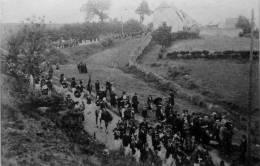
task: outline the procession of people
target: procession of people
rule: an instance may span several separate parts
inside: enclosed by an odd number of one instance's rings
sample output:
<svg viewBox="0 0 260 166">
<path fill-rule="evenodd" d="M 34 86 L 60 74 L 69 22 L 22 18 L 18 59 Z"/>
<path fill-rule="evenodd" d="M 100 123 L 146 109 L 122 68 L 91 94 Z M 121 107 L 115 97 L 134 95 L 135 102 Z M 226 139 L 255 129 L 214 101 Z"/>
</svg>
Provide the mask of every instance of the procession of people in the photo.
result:
<svg viewBox="0 0 260 166">
<path fill-rule="evenodd" d="M 78 80 L 74 77 L 70 79 L 66 79 L 64 74 L 60 74 L 59 83 L 63 89 L 69 89 L 72 94 L 67 94 L 65 102 L 68 108 L 72 110 L 77 110 L 84 111 L 85 107 L 84 102 L 75 101 L 71 98 L 85 98 L 88 104 L 94 104 L 97 106 L 95 112 L 95 120 L 97 128 L 103 128 L 101 124 L 104 120 L 105 133 L 109 133 L 108 127 L 113 118 L 110 112 L 111 110 L 118 114 L 120 119 L 113 128 L 113 132 L 115 145 L 119 148 L 123 148 L 125 155 L 130 155 L 135 156 L 136 160 L 142 162 L 150 162 L 155 165 L 159 163 L 169 165 L 173 164 L 177 165 L 203 165 L 207 166 L 214 165 L 209 152 L 210 148 L 216 148 L 228 157 L 232 152 L 233 123 L 224 116 L 218 113 L 214 112 L 210 114 L 197 113 L 187 110 L 180 111 L 175 108 L 175 92 L 171 91 L 166 99 L 161 97 L 154 97 L 149 95 L 146 102 L 141 107 L 137 92 L 131 97 L 127 92 L 123 91 L 121 95 L 116 95 L 114 84 L 106 79 L 103 86 L 100 81 L 96 80 L 94 84 L 95 94 L 92 89 L 92 81 L 90 76 L 86 85 L 82 80 Z M 39 85 L 43 95 L 49 95 L 53 88 L 52 81 L 53 70 L 45 77 L 43 76 L 35 81 Z M 244 135 L 241 143 L 241 152 L 240 159 L 244 161 L 247 143 L 246 138 Z M 81 117 L 77 122 L 82 123 L 85 119 Z M 141 115 L 142 118 L 135 118 Z M 155 119 L 157 122 L 150 122 Z"/>
</svg>

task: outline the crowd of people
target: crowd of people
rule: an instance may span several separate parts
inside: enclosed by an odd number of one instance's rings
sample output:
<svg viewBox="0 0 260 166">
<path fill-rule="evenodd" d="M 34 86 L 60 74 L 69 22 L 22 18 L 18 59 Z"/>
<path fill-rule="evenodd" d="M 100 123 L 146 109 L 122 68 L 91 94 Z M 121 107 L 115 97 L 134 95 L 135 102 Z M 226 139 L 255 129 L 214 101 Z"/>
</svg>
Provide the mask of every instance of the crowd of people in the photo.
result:
<svg viewBox="0 0 260 166">
<path fill-rule="evenodd" d="M 144 162 L 148 160 L 149 152 L 153 151 L 158 157 L 164 147 L 166 151 L 164 158 L 167 160 L 171 155 L 177 165 L 187 165 L 191 162 L 200 164 L 201 165 L 213 165 L 211 158 L 207 150 L 207 146 L 210 142 L 210 140 L 215 140 L 223 147 L 226 154 L 230 154 L 231 149 L 232 131 L 232 123 L 215 113 L 210 116 L 204 116 L 195 113 L 191 113 L 187 110 L 183 110 L 183 113 L 178 113 L 174 108 L 174 94 L 171 93 L 163 108 L 163 102 L 161 98 L 156 98 L 154 101 L 151 96 L 148 97 L 146 105 L 142 111 L 143 120 L 139 125 L 135 123 L 134 114 L 138 112 L 136 98 L 136 93 L 132 98 L 131 102 L 124 91 L 122 95 L 118 100 L 117 107 L 121 116 L 121 120 L 117 124 L 114 130 L 114 135 L 117 145 L 119 139 L 124 149 L 131 148 L 131 153 L 134 155 L 138 149 L 140 152 L 140 160 Z M 147 119 L 148 112 L 154 113 L 158 123 L 154 124 L 148 124 Z"/>
<path fill-rule="evenodd" d="M 142 162 L 151 162 L 156 163 L 155 159 L 161 160 L 162 158 L 166 162 L 171 161 L 178 165 L 188 165 L 195 164 L 209 166 L 213 164 L 209 151 L 209 147 L 217 148 L 229 157 L 232 152 L 233 123 L 224 116 L 218 113 L 213 112 L 212 114 L 208 115 L 200 113 L 195 113 L 188 110 L 182 110 L 182 112 L 178 112 L 175 107 L 175 93 L 171 92 L 166 100 L 160 97 L 154 98 L 149 94 L 146 102 L 142 108 L 138 99 L 138 94 L 134 93 L 132 97 L 123 91 L 119 97 L 116 93 L 112 82 L 106 81 L 104 86 L 97 79 L 94 84 L 95 92 L 90 78 L 85 86 L 82 80 L 77 81 L 74 77 L 71 79 L 66 79 L 62 73 L 59 81 L 62 88 L 71 88 L 74 97 L 79 98 L 83 95 L 89 105 L 94 100 L 98 108 L 95 112 L 96 118 L 96 126 L 101 128 L 101 123 L 104 119 L 106 132 L 109 124 L 114 119 L 108 110 L 115 110 L 121 118 L 113 130 L 115 145 L 124 149 L 126 155 L 131 154 L 133 155 L 140 154 L 138 159 Z M 48 94 L 48 91 L 52 89 L 51 78 L 45 79 L 43 76 L 39 81 L 43 94 Z M 245 157 L 247 142 L 244 135 L 241 142 L 241 152 L 240 159 L 244 161 Z M 67 96 L 67 106 L 74 109 L 77 105 L 71 101 L 71 96 Z M 143 117 L 141 121 L 134 118 L 140 114 Z M 156 118 L 156 123 L 152 123 L 148 120 Z M 84 109 L 81 103 L 79 107 Z M 53 75 L 50 71 L 49 75 Z"/>
<path fill-rule="evenodd" d="M 87 68 L 86 63 L 80 62 L 77 66 L 79 73 L 87 73 L 88 72 Z"/>
</svg>

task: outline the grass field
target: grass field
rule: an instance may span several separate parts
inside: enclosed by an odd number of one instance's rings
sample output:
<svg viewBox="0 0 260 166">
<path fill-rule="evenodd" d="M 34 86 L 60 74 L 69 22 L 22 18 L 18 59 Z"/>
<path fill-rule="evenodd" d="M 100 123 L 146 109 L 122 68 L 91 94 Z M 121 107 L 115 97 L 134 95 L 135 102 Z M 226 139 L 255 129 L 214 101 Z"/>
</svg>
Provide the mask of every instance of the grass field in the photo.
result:
<svg viewBox="0 0 260 166">
<path fill-rule="evenodd" d="M 246 108 L 247 104 L 248 80 L 248 63 L 236 60 L 206 60 L 202 59 L 184 60 L 171 60 L 166 58 L 158 61 L 158 53 L 160 48 L 157 44 L 145 55 L 143 57 L 141 62 L 147 69 L 160 75 L 167 79 L 178 83 L 184 87 L 189 88 L 190 84 L 194 84 L 193 90 L 208 96 L 216 100 L 230 102 L 240 106 Z M 209 49 L 214 48 L 219 50 L 230 49 L 246 49 L 250 39 L 241 38 L 241 39 L 226 37 L 221 38 L 213 37 L 206 40 L 204 39 L 200 39 L 185 41 L 181 41 L 173 45 L 169 50 L 178 49 L 182 49 L 187 50 L 192 44 L 192 49 Z M 253 83 L 254 91 L 254 108 L 259 108 L 259 66 L 257 60 L 254 65 Z M 169 76 L 169 72 L 172 72 L 171 70 L 177 70 L 173 72 L 181 73 L 174 78 Z M 223 42 L 220 46 L 221 41 L 227 41 L 227 46 Z M 254 48 L 257 48 L 256 43 Z"/>
<path fill-rule="evenodd" d="M 161 46 L 155 45 L 144 55 L 142 57 L 139 61 L 147 71 L 153 72 L 171 81 L 180 85 L 185 89 L 188 89 L 194 93 L 198 93 L 206 97 L 227 108 L 232 108 L 232 112 L 238 112 L 240 111 L 245 113 L 247 109 L 249 74 L 248 75 L 249 67 L 248 62 L 239 60 L 224 60 L 216 59 L 218 60 L 195 59 L 187 60 L 183 59 L 171 60 L 166 57 L 162 59 L 158 59 L 158 54 Z M 253 68 L 253 108 L 259 108 L 259 61 L 255 61 Z M 212 36 L 209 43 L 202 42 L 203 39 L 190 40 L 186 42 L 180 40 L 181 46 L 177 44 L 168 49 L 177 48 L 187 50 L 184 46 L 191 43 L 203 49 L 215 48 L 216 43 L 213 41 L 217 38 Z M 244 42 L 243 46 L 235 45 L 227 45 L 223 44 L 217 48 L 218 50 L 227 48 L 228 50 L 233 49 L 245 50 L 249 43 L 249 41 L 242 41 L 246 39 L 239 39 L 241 44 Z M 253 116 L 254 126 L 259 125 L 260 119 L 260 111 Z M 228 37 L 228 41 L 236 43 L 237 42 Z M 237 119 L 238 124 L 242 124 L 241 119 Z M 256 142 L 260 140 L 257 136 Z M 219 42 L 225 39 L 219 39 Z M 258 127 L 256 131 L 260 132 Z M 201 41 L 198 43 L 195 41 Z"/>
<path fill-rule="evenodd" d="M 235 38 L 224 36 L 203 36 L 199 39 L 178 41 L 171 46 L 167 51 L 169 52 L 178 51 L 198 51 L 202 50 L 217 51 L 222 51 L 229 50 L 240 51 L 249 50 L 250 46 L 250 40 L 249 38 L 245 38 L 233 37 Z M 254 42 L 254 50 L 259 50 L 259 40 L 255 39 Z"/>
</svg>

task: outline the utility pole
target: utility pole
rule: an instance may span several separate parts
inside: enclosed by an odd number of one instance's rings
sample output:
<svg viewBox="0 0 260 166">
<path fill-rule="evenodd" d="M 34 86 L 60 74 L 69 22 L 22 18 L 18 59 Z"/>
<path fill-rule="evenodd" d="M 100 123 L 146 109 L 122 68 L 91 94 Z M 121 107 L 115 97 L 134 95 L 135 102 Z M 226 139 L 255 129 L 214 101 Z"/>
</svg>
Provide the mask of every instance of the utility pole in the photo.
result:
<svg viewBox="0 0 260 166">
<path fill-rule="evenodd" d="M 124 8 L 121 16 L 121 23 L 122 21 L 121 28 L 121 32 L 123 36 L 124 34 L 124 24 L 122 16 L 124 12 L 128 10 L 127 8 Z"/>
<path fill-rule="evenodd" d="M 251 123 L 252 105 L 252 101 L 253 97 L 252 96 L 253 90 L 252 86 L 253 78 L 252 79 L 253 73 L 253 46 L 254 38 L 253 34 L 254 28 L 254 11 L 252 8 L 251 25 L 251 38 L 250 49 L 249 66 L 249 80 L 248 103 L 247 117 L 248 115 L 247 123 L 248 121 L 247 128 L 247 165 L 250 166 L 251 164 Z"/>
<path fill-rule="evenodd" d="M 123 20 L 121 15 L 121 23 L 122 21 L 121 30 L 123 32 L 121 32 L 123 36 L 124 32 L 124 25 Z"/>
</svg>

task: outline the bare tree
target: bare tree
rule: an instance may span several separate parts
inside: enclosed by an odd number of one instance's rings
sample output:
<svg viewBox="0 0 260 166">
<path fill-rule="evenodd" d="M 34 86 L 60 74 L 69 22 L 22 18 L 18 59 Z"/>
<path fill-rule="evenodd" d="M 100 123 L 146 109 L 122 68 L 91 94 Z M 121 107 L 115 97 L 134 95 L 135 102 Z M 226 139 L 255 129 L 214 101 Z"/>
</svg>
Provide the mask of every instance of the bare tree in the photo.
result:
<svg viewBox="0 0 260 166">
<path fill-rule="evenodd" d="M 86 13 L 86 21 L 90 21 L 93 20 L 93 19 L 96 15 L 100 20 L 102 22 L 106 19 L 108 18 L 108 14 L 106 13 L 108 9 L 109 9 L 111 4 L 109 0 L 88 0 L 87 3 L 83 4 L 80 10 Z"/>
<path fill-rule="evenodd" d="M 140 16 L 140 21 L 142 24 L 144 20 L 144 16 L 147 15 L 149 16 L 152 12 L 149 7 L 148 3 L 146 1 L 142 1 L 140 5 L 136 10 L 135 12 Z"/>
</svg>

